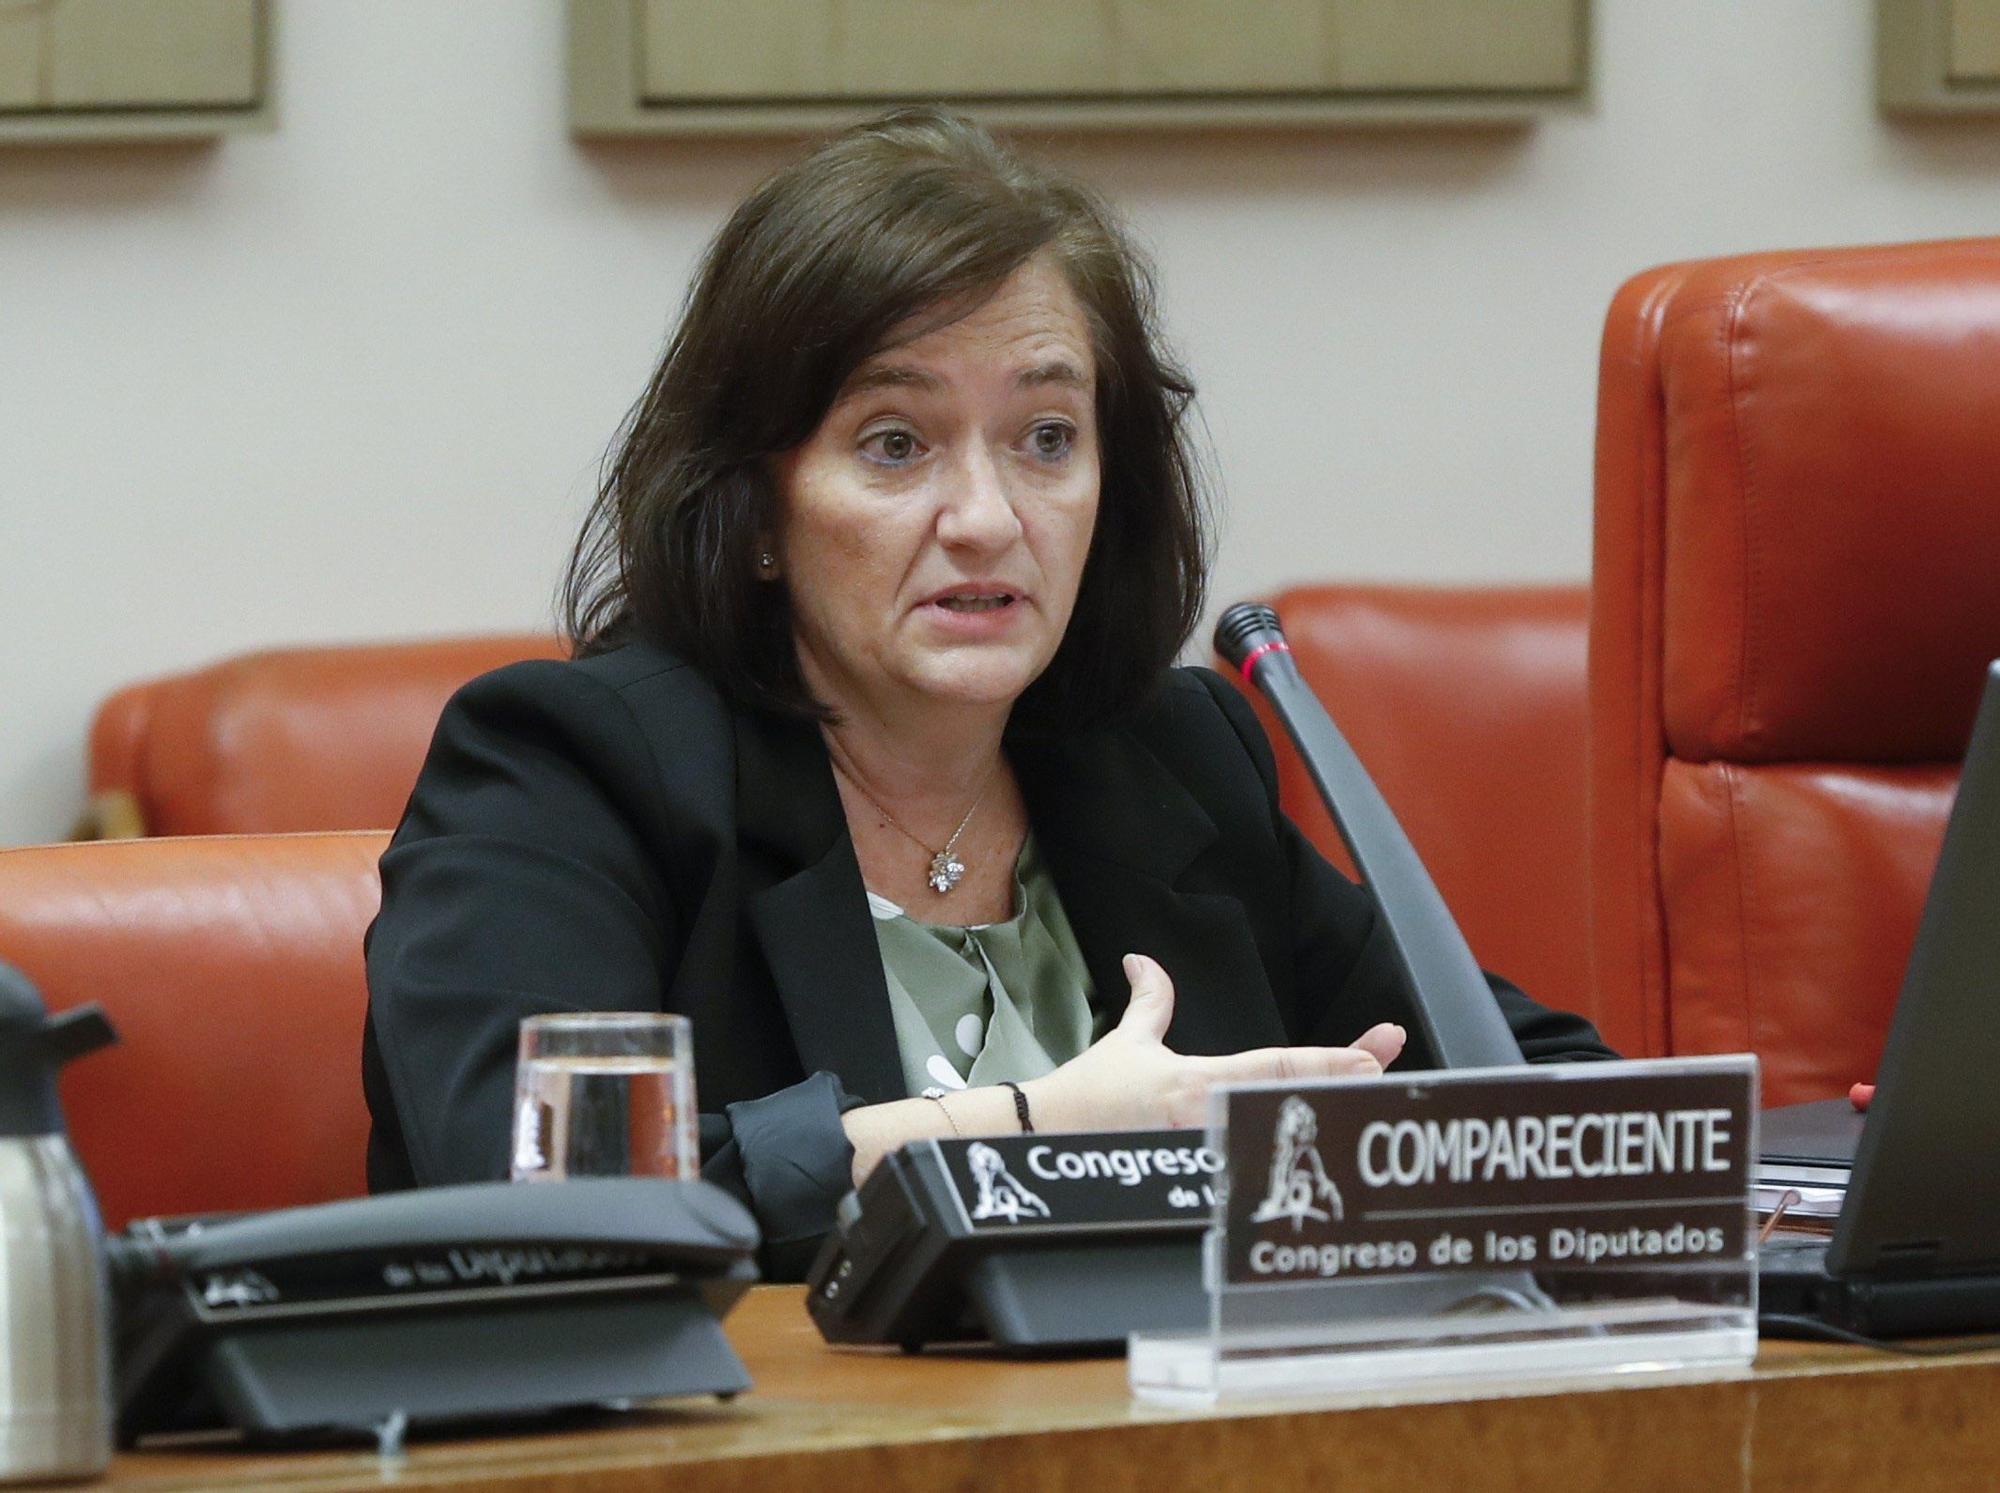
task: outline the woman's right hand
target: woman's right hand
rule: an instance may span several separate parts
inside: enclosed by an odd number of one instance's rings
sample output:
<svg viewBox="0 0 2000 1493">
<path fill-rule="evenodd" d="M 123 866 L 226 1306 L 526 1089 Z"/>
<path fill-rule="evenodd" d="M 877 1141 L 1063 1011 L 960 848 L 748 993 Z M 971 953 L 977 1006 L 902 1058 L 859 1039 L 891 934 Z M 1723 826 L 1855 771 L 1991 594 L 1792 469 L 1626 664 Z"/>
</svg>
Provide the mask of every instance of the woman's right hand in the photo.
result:
<svg viewBox="0 0 2000 1493">
<path fill-rule="evenodd" d="M 1174 1014 L 1174 989 L 1164 969 L 1149 957 L 1133 954 L 1125 956 L 1124 971 L 1131 985 L 1130 1001 L 1119 1025 L 1084 1052 L 1053 1072 L 1023 1085 L 1037 1130 L 1056 1132 L 1202 1126 L 1207 1120 L 1207 1092 L 1215 1083 L 1275 1079 L 1303 1080 L 1337 1076 L 1378 1074 L 1401 1053 L 1407 1036 L 1402 1027 L 1384 1023 L 1369 1029 L 1350 1047 L 1271 1047 L 1218 1057 L 1175 1054 L 1163 1041 Z"/>
</svg>

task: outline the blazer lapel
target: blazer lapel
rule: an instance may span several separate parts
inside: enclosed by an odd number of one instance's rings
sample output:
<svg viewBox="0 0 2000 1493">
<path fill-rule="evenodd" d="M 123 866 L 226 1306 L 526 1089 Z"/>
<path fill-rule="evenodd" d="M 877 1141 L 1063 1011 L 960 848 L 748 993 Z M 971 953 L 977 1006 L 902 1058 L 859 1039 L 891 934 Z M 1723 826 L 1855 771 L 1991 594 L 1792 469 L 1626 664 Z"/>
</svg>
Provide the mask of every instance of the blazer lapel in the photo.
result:
<svg viewBox="0 0 2000 1493">
<path fill-rule="evenodd" d="M 849 1092 L 870 1103 L 905 1097 L 903 1075 L 879 952 L 859 870 L 823 744 L 812 725 L 740 713 L 737 718 L 737 811 L 749 925 L 769 966 L 803 1069 L 833 1071 Z"/>
<path fill-rule="evenodd" d="M 1012 753 L 1036 835 L 1082 951 L 1100 1004 L 1113 1023 L 1122 1015 L 1130 993 L 1120 962 L 1126 953 L 1144 953 L 1159 961 L 1176 983 L 1176 1007 L 1167 1042 L 1178 1052 L 1209 1054 L 1284 1043 L 1287 1037 L 1242 900 L 1232 895 L 1179 889 L 1176 884 L 1219 835 L 1203 806 L 1129 733 L 1104 731 L 1073 739 L 1014 744 Z"/>
<path fill-rule="evenodd" d="M 1168 1043 L 1184 1053 L 1226 1053 L 1288 1040 L 1243 903 L 1228 893 L 1182 889 L 1176 884 L 1218 837 L 1217 826 L 1184 786 L 1130 733 L 1107 731 L 1053 741 L 1013 741 L 1009 747 L 1035 832 L 1082 951 L 1100 1004 L 1113 1023 L 1122 1015 L 1130 991 L 1119 961 L 1130 951 L 1156 958 L 1175 980 L 1177 1005 Z M 745 714 L 737 716 L 737 809 L 749 925 L 771 972 L 803 1068 L 835 1072 L 849 1092 L 870 1103 L 905 1097 L 903 1073 L 866 894 L 823 744 L 811 725 Z"/>
</svg>

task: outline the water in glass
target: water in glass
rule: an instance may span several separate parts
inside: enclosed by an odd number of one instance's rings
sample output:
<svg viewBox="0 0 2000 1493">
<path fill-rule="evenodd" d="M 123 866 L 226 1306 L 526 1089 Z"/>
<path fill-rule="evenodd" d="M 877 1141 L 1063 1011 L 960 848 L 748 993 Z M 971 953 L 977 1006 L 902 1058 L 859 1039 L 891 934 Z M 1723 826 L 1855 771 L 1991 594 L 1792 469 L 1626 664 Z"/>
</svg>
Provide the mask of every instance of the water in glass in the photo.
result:
<svg viewBox="0 0 2000 1493">
<path fill-rule="evenodd" d="M 588 1176 L 646 1176 L 691 1178 L 697 1174 L 698 1160 L 692 1146 L 693 1118 L 692 1071 L 687 1061 L 667 1056 L 537 1056 L 524 1062 L 519 1076 L 512 1174 L 516 1181 Z"/>
</svg>

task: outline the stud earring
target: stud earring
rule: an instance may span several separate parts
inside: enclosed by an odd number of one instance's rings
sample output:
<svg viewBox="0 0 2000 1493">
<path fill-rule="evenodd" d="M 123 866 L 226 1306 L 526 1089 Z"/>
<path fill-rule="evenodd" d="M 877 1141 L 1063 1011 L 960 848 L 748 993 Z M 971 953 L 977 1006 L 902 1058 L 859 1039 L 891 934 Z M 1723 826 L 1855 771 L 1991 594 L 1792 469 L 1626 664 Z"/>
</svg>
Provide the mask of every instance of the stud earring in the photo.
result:
<svg viewBox="0 0 2000 1493">
<path fill-rule="evenodd" d="M 760 571 L 769 572 L 774 570 L 777 562 L 774 554 L 768 551 L 763 551 L 758 555 L 757 564 Z"/>
</svg>

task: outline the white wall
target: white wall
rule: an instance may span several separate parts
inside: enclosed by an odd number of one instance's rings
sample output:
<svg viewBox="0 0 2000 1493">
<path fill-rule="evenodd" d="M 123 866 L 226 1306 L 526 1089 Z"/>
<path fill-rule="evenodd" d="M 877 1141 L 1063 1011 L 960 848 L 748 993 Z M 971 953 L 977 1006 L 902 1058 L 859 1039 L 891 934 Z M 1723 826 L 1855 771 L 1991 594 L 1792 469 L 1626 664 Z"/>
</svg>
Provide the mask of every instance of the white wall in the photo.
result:
<svg viewBox="0 0 2000 1493">
<path fill-rule="evenodd" d="M 84 735 L 92 705 L 117 684 L 265 643 L 541 625 L 602 447 L 645 377 L 695 254 L 732 201 L 791 147 L 749 143 L 578 148 L 563 129 L 560 7 L 552 0 L 286 0 L 280 46 L 281 129 L 203 149 L 0 149 L 0 844 L 60 836 L 81 804 Z M 1052 149 L 1123 203 L 1160 261 L 1172 333 L 1200 381 L 1229 508 L 1216 591 L 1225 598 L 1303 575 L 1538 579 L 1586 572 L 1595 346 L 1603 308 L 1621 278 L 1659 260 L 1760 247 L 2000 232 L 2000 122 L 1915 128 L 1882 122 L 1872 105 L 1872 7 L 1863 0 L 1597 0 L 1596 105 L 1526 132 L 1135 136 L 1058 141 Z"/>
</svg>

